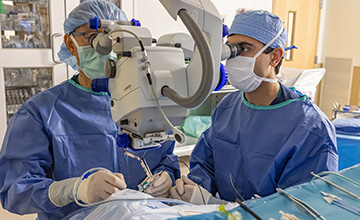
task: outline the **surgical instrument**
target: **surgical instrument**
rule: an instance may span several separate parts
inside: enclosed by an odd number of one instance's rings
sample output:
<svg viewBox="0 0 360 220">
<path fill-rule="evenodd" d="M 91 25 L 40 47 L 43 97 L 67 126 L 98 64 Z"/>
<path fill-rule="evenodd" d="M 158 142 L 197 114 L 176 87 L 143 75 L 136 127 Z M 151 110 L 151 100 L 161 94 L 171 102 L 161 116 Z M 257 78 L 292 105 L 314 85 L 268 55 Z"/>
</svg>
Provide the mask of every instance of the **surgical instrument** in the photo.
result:
<svg viewBox="0 0 360 220">
<path fill-rule="evenodd" d="M 360 208 L 357 207 L 349 203 L 344 201 L 340 198 L 334 195 L 327 193 L 321 191 L 321 194 L 325 196 L 322 197 L 330 204 L 332 204 L 344 209 L 355 214 L 360 216 Z"/>
<path fill-rule="evenodd" d="M 347 190 L 342 187 L 341 187 L 334 183 L 318 175 L 313 172 L 311 172 L 312 175 L 320 179 L 333 186 L 346 193 L 356 198 L 360 199 L 360 197 L 353 193 Z"/>
<path fill-rule="evenodd" d="M 140 164 L 144 170 L 148 178 L 150 178 L 154 175 L 151 172 L 151 171 L 147 163 L 146 164 L 146 160 L 143 159 L 138 156 L 131 153 L 126 149 L 125 150 L 125 154 L 131 157 L 140 161 Z"/>
<path fill-rule="evenodd" d="M 318 220 L 320 219 L 325 220 L 325 218 L 319 214 L 316 210 L 306 203 L 299 199 L 287 193 L 283 190 L 280 188 L 276 188 L 276 191 L 280 194 L 284 196 L 286 198 L 297 208 L 304 213 L 309 215 L 313 217 Z"/>
<path fill-rule="evenodd" d="M 258 220 L 262 220 L 262 218 L 261 218 L 254 212 L 243 203 L 240 199 L 236 198 L 235 201 L 246 211 L 254 217 L 254 218 Z"/>
<path fill-rule="evenodd" d="M 125 148 L 125 154 L 131 157 L 140 161 L 140 164 L 141 166 L 144 170 L 147 176 L 147 177 L 143 182 L 138 185 L 139 191 L 144 192 L 150 187 L 152 183 L 160 177 L 161 173 L 153 178 L 154 175 L 152 174 L 151 170 L 148 165 L 145 159 L 141 158 L 138 156 L 131 153 Z"/>
</svg>

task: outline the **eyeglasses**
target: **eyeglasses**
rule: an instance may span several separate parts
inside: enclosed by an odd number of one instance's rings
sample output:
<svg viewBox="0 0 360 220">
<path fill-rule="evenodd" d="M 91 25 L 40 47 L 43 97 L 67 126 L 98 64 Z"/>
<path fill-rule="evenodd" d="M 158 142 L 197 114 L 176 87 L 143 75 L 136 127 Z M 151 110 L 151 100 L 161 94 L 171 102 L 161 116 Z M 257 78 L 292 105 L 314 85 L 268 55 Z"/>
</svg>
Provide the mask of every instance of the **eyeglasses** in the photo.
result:
<svg viewBox="0 0 360 220">
<path fill-rule="evenodd" d="M 85 40 L 89 43 L 89 39 L 92 34 L 99 33 L 95 31 L 79 32 L 74 31 L 68 34 L 70 35 L 79 36 L 83 36 Z"/>
</svg>

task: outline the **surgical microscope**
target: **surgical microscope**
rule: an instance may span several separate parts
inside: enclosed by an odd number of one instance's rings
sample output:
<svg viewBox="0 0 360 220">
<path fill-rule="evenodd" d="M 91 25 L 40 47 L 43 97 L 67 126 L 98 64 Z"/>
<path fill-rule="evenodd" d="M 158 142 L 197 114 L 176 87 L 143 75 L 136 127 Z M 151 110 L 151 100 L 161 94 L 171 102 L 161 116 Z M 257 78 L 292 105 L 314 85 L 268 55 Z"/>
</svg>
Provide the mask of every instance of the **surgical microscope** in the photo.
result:
<svg viewBox="0 0 360 220">
<path fill-rule="evenodd" d="M 184 143 L 185 135 L 174 126 L 182 124 L 187 115 L 187 109 L 196 108 L 215 90 L 219 90 L 227 83 L 227 74 L 225 67 L 221 65 L 220 61 L 237 56 L 241 51 L 240 44 L 223 44 L 223 22 L 216 8 L 210 0 L 159 0 L 173 19 L 180 18 L 188 30 L 195 44 L 195 48 L 190 63 L 184 62 L 190 58 L 184 56 L 184 50 L 179 42 L 173 42 L 177 35 L 167 35 L 161 39 L 168 39 L 169 44 L 159 41 L 155 47 L 149 29 L 141 26 L 137 20 L 127 21 L 99 20 L 95 17 L 89 21 L 90 29 L 102 28 L 102 32 L 93 34 L 90 38 L 91 46 L 100 54 L 106 55 L 112 52 L 116 54 L 117 59 L 109 59 L 105 64 L 105 74 L 107 78 L 92 80 L 92 87 L 93 91 L 107 91 L 111 97 L 111 108 L 112 118 L 122 130 L 119 135 L 117 143 L 121 147 L 139 150 L 157 147 L 167 140 L 175 140 L 180 143 Z"/>
</svg>

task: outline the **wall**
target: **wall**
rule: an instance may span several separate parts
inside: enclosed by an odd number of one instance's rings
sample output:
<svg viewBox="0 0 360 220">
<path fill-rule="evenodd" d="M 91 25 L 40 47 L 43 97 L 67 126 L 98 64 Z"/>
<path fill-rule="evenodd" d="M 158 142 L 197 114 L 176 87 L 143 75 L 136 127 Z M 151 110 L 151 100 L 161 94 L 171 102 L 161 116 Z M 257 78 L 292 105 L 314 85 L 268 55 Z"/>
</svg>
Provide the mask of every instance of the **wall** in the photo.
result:
<svg viewBox="0 0 360 220">
<path fill-rule="evenodd" d="M 322 4 L 322 8 L 320 16 L 319 30 L 318 43 L 317 50 L 317 54 L 318 58 L 317 63 L 318 64 L 322 65 L 325 59 L 323 59 L 323 52 L 324 44 L 323 46 L 324 41 L 325 31 L 326 18 L 327 4 L 327 0 L 323 0 Z M 323 66 L 318 66 L 317 68 L 321 68 Z M 316 63 L 315 66 L 316 67 Z"/>
<path fill-rule="evenodd" d="M 360 27 L 359 23 L 360 17 L 359 11 L 360 7 L 360 0 L 347 0 L 343 1 L 335 0 L 327 0 L 326 9 L 325 24 L 323 40 L 322 42 L 323 44 L 321 62 L 324 62 L 326 56 L 340 57 L 343 56 L 355 56 L 355 66 L 360 66 L 360 40 Z"/>
<path fill-rule="evenodd" d="M 186 29 L 180 20 L 176 21 L 173 20 L 159 1 L 159 0 L 129 0 L 125 1 L 122 1 L 122 7 L 127 14 L 129 19 L 133 17 L 140 20 L 143 26 L 149 28 L 154 38 L 158 38 L 165 33 L 182 32 L 186 31 Z M 261 9 L 265 10 L 272 11 L 272 0 L 229 0 L 225 1 L 221 0 L 211 0 L 217 8 L 221 16 L 225 19 L 225 23 L 230 27 L 231 23 L 238 8 L 242 8 Z"/>
<path fill-rule="evenodd" d="M 360 102 L 360 70 L 360 66 L 355 66 L 354 69 L 352 81 L 351 91 L 350 102 L 349 104 L 358 106 Z"/>
<path fill-rule="evenodd" d="M 334 0 L 324 0 L 324 7 L 322 13 L 320 28 L 319 44 L 318 48 L 319 62 L 324 63 L 325 57 L 354 57 L 354 70 L 351 89 L 350 103 L 345 103 L 343 104 L 359 105 L 360 89 L 359 78 L 360 80 L 360 40 L 360 26 L 358 22 L 360 19 L 359 9 L 360 9 L 360 0 L 348 0 L 344 1 Z"/>
</svg>

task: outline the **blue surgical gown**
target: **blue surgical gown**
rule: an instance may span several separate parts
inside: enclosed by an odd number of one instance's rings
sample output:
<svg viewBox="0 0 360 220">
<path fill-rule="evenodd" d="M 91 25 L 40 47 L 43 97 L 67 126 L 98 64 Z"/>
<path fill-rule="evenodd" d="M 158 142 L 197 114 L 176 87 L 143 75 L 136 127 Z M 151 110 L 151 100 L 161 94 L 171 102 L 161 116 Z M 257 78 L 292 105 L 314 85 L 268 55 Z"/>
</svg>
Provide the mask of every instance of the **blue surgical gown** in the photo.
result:
<svg viewBox="0 0 360 220">
<path fill-rule="evenodd" d="M 125 155 L 123 149 L 116 146 L 115 140 L 118 128 L 111 118 L 110 103 L 110 97 L 104 94 L 94 93 L 76 83 L 74 78 L 39 94 L 28 100 L 11 119 L 4 139 L 0 155 L 0 193 L 2 206 L 11 212 L 20 214 L 37 213 L 40 219 L 60 219 L 72 212 L 83 211 L 74 202 L 60 208 L 55 206 L 48 198 L 48 189 L 53 182 L 69 178 L 81 176 L 87 170 L 94 167 L 102 167 L 124 175 L 128 188 L 137 189 L 137 186 L 146 176 L 138 161 Z M 162 147 L 154 150 L 134 152 L 140 156 L 144 156 L 154 174 L 163 170 L 168 172 L 172 179 L 179 177 L 178 157 L 172 154 L 175 142 L 170 141 L 164 143 Z"/>
<path fill-rule="evenodd" d="M 247 102 L 243 93 L 238 91 L 227 95 L 219 104 L 212 114 L 212 126 L 201 135 L 191 155 L 190 160 L 191 173 L 188 175 L 190 179 L 194 180 L 214 195 L 218 193 L 221 199 L 232 201 L 239 197 L 233 187 L 232 183 L 244 199 L 250 199 L 254 194 L 265 196 L 274 193 L 277 187 L 284 188 L 311 180 L 311 171 L 317 173 L 323 171 L 338 171 L 338 159 L 336 143 L 335 130 L 331 123 L 311 99 L 304 95 L 300 95 L 280 84 L 282 95 L 286 99 L 281 102 L 274 102 L 269 106 L 257 106 Z"/>
</svg>

